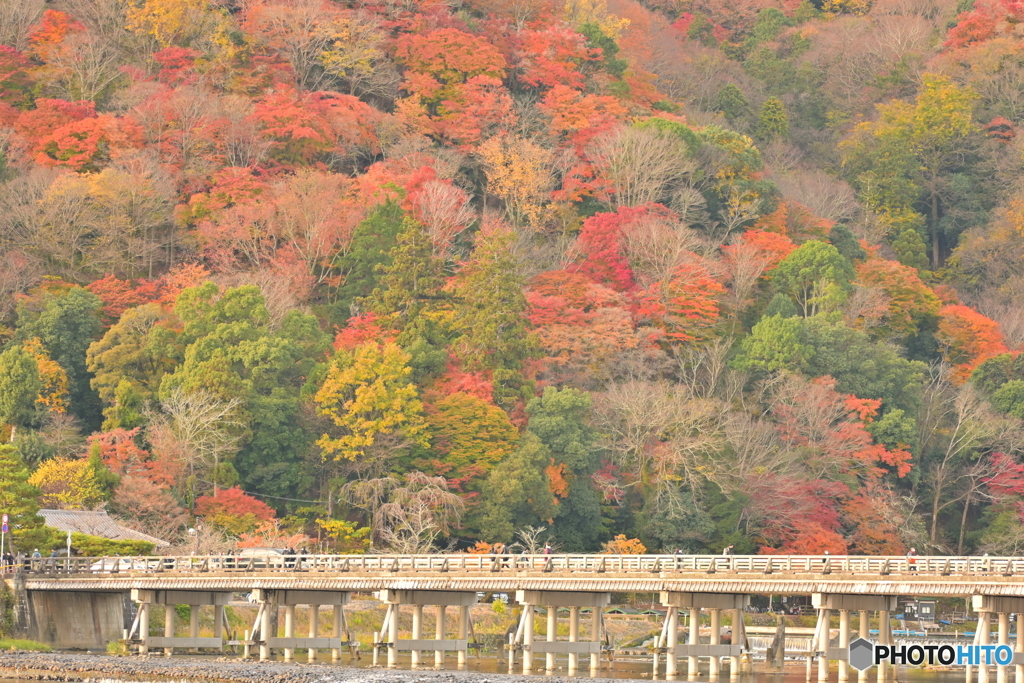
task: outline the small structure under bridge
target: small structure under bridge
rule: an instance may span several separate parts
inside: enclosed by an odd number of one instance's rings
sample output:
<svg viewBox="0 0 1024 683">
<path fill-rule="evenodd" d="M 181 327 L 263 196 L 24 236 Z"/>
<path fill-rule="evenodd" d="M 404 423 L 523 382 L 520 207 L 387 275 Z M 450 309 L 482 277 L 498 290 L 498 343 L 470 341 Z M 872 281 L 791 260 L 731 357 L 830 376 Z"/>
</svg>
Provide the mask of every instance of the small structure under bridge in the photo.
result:
<svg viewBox="0 0 1024 683">
<path fill-rule="evenodd" d="M 480 593 L 507 593 L 523 608 L 506 645 L 510 668 L 554 670 L 558 657 L 567 657 L 569 671 L 598 670 L 602 654 L 610 650 L 603 614 L 614 593 L 655 593 L 666 610 L 661 632 L 650 649 L 655 672 L 676 676 L 696 677 L 704 666 L 711 676 L 738 676 L 752 652 L 741 615 L 751 595 L 810 595 L 819 619 L 810 650 L 795 654 L 806 658 L 809 675 L 816 659 L 818 681 L 828 681 L 831 661 L 837 661 L 839 683 L 868 680 L 868 672 L 852 672 L 846 661 L 847 644 L 858 635 L 884 644 L 892 642 L 891 619 L 898 597 L 959 597 L 970 601 L 978 615 L 975 643 L 988 645 L 993 624 L 997 643 L 1010 644 L 1010 614 L 1024 615 L 1024 560 L 1018 558 L 818 556 L 540 555 L 439 554 L 435 555 L 308 555 L 297 558 L 173 557 L 32 559 L 3 576 L 16 593 L 21 634 L 64 647 L 101 647 L 126 635 L 140 653 L 225 648 L 224 608 L 234 593 L 252 594 L 258 613 L 242 645 L 268 660 L 277 650 L 290 660 L 298 648 L 315 660 L 319 651 L 329 651 L 335 660 L 355 644 L 344 609 L 353 594 L 372 593 L 387 605 L 383 622 L 374 635 L 374 658 L 394 667 L 400 651 L 410 651 L 413 666 L 442 665 L 450 652 L 464 665 L 469 650 L 478 648 L 469 611 Z M 1016 654 L 1013 664 L 967 667 L 967 678 L 982 683 L 1006 683 L 1012 666 L 1018 683 L 1024 683 L 1024 655 Z M 767 665 L 779 665 L 784 657 L 785 629 L 781 619 Z M 179 635 L 174 628 L 175 605 L 190 605 L 189 632 Z M 213 636 L 199 637 L 199 612 L 206 607 L 214 611 Z M 318 613 L 327 607 L 334 611 L 331 634 L 318 633 Z M 295 634 L 296 608 L 308 609 L 310 627 L 305 635 Z M 151 633 L 151 610 L 164 608 L 164 634 Z M 411 637 L 400 638 L 399 617 L 403 609 L 412 616 Z M 710 614 L 710 636 L 703 642 L 699 627 L 701 611 Z M 724 614 L 735 624 L 727 644 L 720 637 Z M 568 638 L 558 637 L 559 611 L 567 612 Z M 537 612 L 547 612 L 543 640 L 536 633 Z M 881 683 L 893 676 L 884 666 L 870 673 Z M 1024 631 L 1017 629 L 1014 652 L 1024 653 Z M 448 609 L 457 611 L 454 629 L 448 629 Z M 869 622 L 877 617 L 878 635 L 871 638 Z M 680 643 L 681 615 L 690 625 Z M 833 638 L 832 615 L 838 615 L 838 638 Z M 278 624 L 283 609 L 283 636 Z M 424 619 L 433 615 L 433 629 Z"/>
</svg>

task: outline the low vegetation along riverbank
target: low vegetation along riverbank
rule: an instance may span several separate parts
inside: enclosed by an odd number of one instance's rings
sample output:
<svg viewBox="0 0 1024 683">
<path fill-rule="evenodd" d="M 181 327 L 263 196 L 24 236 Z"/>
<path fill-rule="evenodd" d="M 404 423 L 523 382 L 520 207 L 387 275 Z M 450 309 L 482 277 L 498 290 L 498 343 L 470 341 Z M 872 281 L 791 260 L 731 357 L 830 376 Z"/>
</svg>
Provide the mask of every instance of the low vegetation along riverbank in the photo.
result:
<svg viewBox="0 0 1024 683">
<path fill-rule="evenodd" d="M 356 681 L 368 683 L 403 683 L 411 681 L 437 683 L 484 683 L 499 678 L 506 683 L 533 680 L 533 677 L 460 671 L 439 671 L 425 670 L 413 672 L 378 669 L 352 668 L 325 665 L 244 661 L 223 661 L 152 658 L 146 657 L 121 658 L 97 655 L 9 652 L 0 654 L 0 678 L 31 680 L 77 681 L 92 678 L 150 679 L 154 677 L 177 680 L 212 680 L 245 683 L 321 683 L 333 681 Z M 546 677 L 545 681 L 551 683 L 579 680 L 574 678 Z M 595 682 L 612 679 L 589 679 Z"/>
</svg>

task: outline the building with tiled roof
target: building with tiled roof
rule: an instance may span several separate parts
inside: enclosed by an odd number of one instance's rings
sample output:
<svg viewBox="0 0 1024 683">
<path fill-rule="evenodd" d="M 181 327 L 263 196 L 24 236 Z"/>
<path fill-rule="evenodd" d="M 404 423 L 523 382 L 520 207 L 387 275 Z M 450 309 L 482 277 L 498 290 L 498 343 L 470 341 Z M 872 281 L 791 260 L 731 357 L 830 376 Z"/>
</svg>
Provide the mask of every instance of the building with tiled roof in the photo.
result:
<svg viewBox="0 0 1024 683">
<path fill-rule="evenodd" d="M 103 510 L 95 511 L 43 509 L 38 512 L 45 520 L 46 526 L 65 532 L 70 531 L 115 540 L 136 540 L 154 543 L 159 547 L 171 545 L 166 541 L 120 525 Z"/>
</svg>

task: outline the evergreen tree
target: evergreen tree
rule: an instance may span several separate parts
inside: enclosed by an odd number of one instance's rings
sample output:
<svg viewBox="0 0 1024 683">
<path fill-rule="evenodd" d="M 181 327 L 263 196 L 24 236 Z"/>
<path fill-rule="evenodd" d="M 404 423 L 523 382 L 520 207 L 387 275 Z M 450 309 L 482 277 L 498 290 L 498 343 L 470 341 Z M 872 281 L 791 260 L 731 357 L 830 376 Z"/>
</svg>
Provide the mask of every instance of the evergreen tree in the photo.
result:
<svg viewBox="0 0 1024 683">
<path fill-rule="evenodd" d="M 508 410 L 528 394 L 528 389 L 521 373 L 525 362 L 536 353 L 537 340 L 529 330 L 525 314 L 527 304 L 523 291 L 524 283 L 512 253 L 513 234 L 508 231 L 496 231 L 480 236 L 470 260 L 459 273 L 455 289 L 456 299 L 455 324 L 463 336 L 455 342 L 459 357 L 471 367 L 491 371 L 495 386 L 494 395 L 497 403 Z"/>
<path fill-rule="evenodd" d="M 12 534 L 16 542 L 32 536 L 31 532 L 39 530 L 43 527 L 44 521 L 38 514 L 39 506 L 38 501 L 40 490 L 28 483 L 30 473 L 13 446 L 0 444 L 0 511 L 9 515 Z M 23 552 L 27 550 L 15 544 L 14 548 Z"/>
<path fill-rule="evenodd" d="M 574 388 L 559 389 L 549 386 L 540 397 L 534 398 L 527 404 L 528 430 L 537 436 L 550 452 L 553 469 L 564 482 L 565 488 L 559 488 L 560 498 L 554 518 L 553 532 L 568 551 L 597 551 L 603 529 L 600 506 L 600 495 L 593 485 L 591 477 L 599 465 L 599 452 L 594 446 L 594 432 L 588 421 L 591 404 L 590 395 Z"/>
<path fill-rule="evenodd" d="M 391 200 L 373 209 L 356 228 L 348 252 L 340 259 L 339 266 L 343 279 L 338 289 L 335 309 L 342 320 L 359 313 L 351 308 L 353 304 L 370 295 L 377 286 L 382 269 L 391 264 L 391 252 L 404 225 L 404 211 L 398 203 Z"/>
<path fill-rule="evenodd" d="M 756 136 L 767 143 L 774 140 L 789 138 L 789 126 L 788 119 L 783 102 L 778 97 L 769 97 L 763 104 L 759 114 L 756 130 Z"/>
<path fill-rule="evenodd" d="M 782 293 L 776 293 L 767 306 L 762 315 L 762 319 L 778 316 L 782 318 L 786 318 L 798 316 L 799 312 L 790 296 Z"/>
<path fill-rule="evenodd" d="M 386 322 L 388 327 L 402 331 L 424 311 L 439 309 L 447 298 L 444 292 L 444 261 L 435 256 L 432 243 L 427 233 L 418 222 L 406 218 L 396 244 L 388 254 L 391 263 L 376 266 L 380 274 L 378 285 L 364 301 L 363 305 Z"/>
<path fill-rule="evenodd" d="M 898 260 L 901 264 L 913 267 L 919 270 L 925 270 L 929 264 L 925 243 L 918 231 L 911 227 L 902 231 L 898 238 L 893 242 L 892 246 Z"/>
<path fill-rule="evenodd" d="M 749 104 L 742 92 L 736 85 L 729 83 L 724 86 L 718 93 L 714 106 L 716 110 L 721 112 L 730 123 L 749 115 Z"/>
<path fill-rule="evenodd" d="M 828 237 L 829 242 L 846 258 L 852 262 L 856 262 L 865 259 L 867 255 L 866 251 L 861 246 L 859 241 L 853 234 L 848 227 L 840 223 L 836 223 L 829 232 Z"/>
<path fill-rule="evenodd" d="M 19 345 L 12 345 L 0 355 L 0 426 L 9 425 L 14 429 L 15 435 L 18 427 L 27 426 L 36 415 L 36 400 L 42 385 L 36 361 L 33 356 L 26 351 Z"/>
<path fill-rule="evenodd" d="M 551 452 L 535 434 L 526 431 L 514 452 L 493 469 L 483 487 L 482 512 L 480 525 L 482 537 L 507 543 L 512 541 L 516 530 L 526 526 L 539 526 L 553 517 L 557 509 L 554 497 L 550 491 L 550 481 L 545 470 L 551 463 Z"/>
<path fill-rule="evenodd" d="M 69 398 L 70 410 L 90 428 L 99 427 L 101 420 L 101 407 L 98 395 L 90 386 L 91 375 L 86 366 L 86 353 L 89 346 L 98 336 L 102 329 L 99 313 L 102 304 L 98 296 L 80 287 L 73 287 L 58 293 L 47 293 L 43 310 L 37 313 L 25 307 L 19 307 L 16 340 L 23 341 L 36 337 L 41 340 L 50 357 L 67 372 L 69 383 Z"/>
</svg>

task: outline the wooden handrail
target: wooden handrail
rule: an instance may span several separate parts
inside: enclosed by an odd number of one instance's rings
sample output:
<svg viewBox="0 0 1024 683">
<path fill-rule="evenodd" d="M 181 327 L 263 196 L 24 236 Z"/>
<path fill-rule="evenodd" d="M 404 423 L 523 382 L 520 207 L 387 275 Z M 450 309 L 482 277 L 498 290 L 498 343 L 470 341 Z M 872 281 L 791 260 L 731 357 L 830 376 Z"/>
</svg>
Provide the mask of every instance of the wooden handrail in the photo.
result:
<svg viewBox="0 0 1024 683">
<path fill-rule="evenodd" d="M 1000 576 L 1009 577 L 1024 575 L 1024 559 L 1009 557 L 967 557 L 921 556 L 910 559 L 903 556 L 833 556 L 759 555 L 755 556 L 675 555 L 589 555 L 577 554 L 527 555 L 431 554 L 409 555 L 392 554 L 380 555 L 252 555 L 247 553 L 218 555 L 121 557 L 25 558 L 15 564 L 14 570 L 41 575 L 62 576 L 108 574 L 133 576 L 164 573 L 245 573 L 268 574 L 307 571 L 393 575 L 399 572 L 455 572 L 488 574 L 539 571 L 545 573 L 569 572 L 574 573 L 659 574 L 713 573 L 717 576 L 765 574 L 782 575 L 822 574 L 824 569 L 831 576 L 888 576 L 892 575 L 942 577 Z"/>
</svg>

